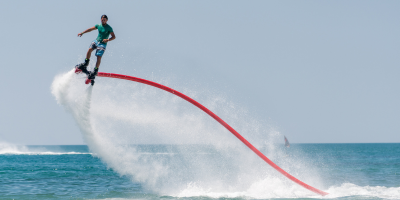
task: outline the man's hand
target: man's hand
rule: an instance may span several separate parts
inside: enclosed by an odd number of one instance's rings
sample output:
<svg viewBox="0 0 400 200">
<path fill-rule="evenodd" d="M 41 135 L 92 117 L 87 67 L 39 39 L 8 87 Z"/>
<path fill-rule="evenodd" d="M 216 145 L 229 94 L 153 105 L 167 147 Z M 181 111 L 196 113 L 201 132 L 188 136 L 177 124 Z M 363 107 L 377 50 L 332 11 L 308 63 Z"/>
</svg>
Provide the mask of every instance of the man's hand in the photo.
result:
<svg viewBox="0 0 400 200">
<path fill-rule="evenodd" d="M 96 29 L 95 25 L 94 27 L 88 29 L 78 34 L 78 37 L 80 37 L 85 33 L 92 32 L 90 31 L 96 30 Z"/>
<path fill-rule="evenodd" d="M 103 41 L 101 42 L 106 43 L 115 39 L 116 37 L 114 33 L 115 32 L 112 32 L 110 33 L 112 37 L 108 39 L 103 39 Z"/>
</svg>

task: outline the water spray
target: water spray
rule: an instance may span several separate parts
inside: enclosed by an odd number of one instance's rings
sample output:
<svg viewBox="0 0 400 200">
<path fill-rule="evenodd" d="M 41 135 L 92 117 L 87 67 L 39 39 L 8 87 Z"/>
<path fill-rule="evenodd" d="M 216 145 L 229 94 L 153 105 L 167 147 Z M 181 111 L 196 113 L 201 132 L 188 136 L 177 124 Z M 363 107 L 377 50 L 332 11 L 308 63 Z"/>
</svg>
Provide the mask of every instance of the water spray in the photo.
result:
<svg viewBox="0 0 400 200">
<path fill-rule="evenodd" d="M 194 105 L 206 113 L 217 121 L 234 135 L 262 159 L 279 172 L 294 182 L 307 189 L 315 193 L 319 194 L 323 196 L 327 195 L 328 193 L 315 188 L 299 180 L 285 171 L 269 159 L 256 148 L 229 125 L 215 114 L 204 106 L 191 98 L 173 89 L 155 82 L 135 77 L 125 75 L 109 73 L 99 72 L 98 75 L 100 77 L 104 77 L 122 79 L 141 83 L 155 87 L 163 90 L 178 96 Z"/>
</svg>

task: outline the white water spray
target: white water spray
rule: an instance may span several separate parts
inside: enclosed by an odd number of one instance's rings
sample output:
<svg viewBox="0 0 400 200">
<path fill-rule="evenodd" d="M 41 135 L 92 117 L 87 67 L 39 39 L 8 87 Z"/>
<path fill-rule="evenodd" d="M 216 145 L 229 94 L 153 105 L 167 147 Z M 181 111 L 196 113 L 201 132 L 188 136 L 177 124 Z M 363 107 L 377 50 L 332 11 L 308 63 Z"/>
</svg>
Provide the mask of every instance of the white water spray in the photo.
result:
<svg viewBox="0 0 400 200">
<path fill-rule="evenodd" d="M 98 156 L 111 168 L 120 174 L 128 176 L 141 183 L 149 189 L 162 194 L 178 196 L 217 194 L 227 194 L 251 196 L 278 197 L 314 196 L 315 195 L 288 180 L 266 164 L 249 150 L 219 124 L 201 111 L 188 103 L 172 95 L 154 88 L 147 86 L 116 80 L 99 79 L 94 87 L 83 85 L 84 77 L 70 72 L 55 77 L 52 87 L 52 92 L 59 104 L 72 114 L 77 123 L 90 150 Z M 275 131 L 268 129 L 244 116 L 243 112 L 235 110 L 233 105 L 226 103 L 222 98 L 204 99 L 205 105 L 217 113 L 256 146 L 260 147 L 266 143 L 265 154 L 270 158 L 278 161 L 279 165 L 302 180 L 312 185 L 320 185 L 314 170 L 303 170 L 310 167 L 299 159 L 281 159 L 285 154 L 275 148 L 274 142 L 282 139 L 281 135 Z M 165 144 L 148 146 L 134 144 Z M 295 162 L 297 167 L 293 168 Z"/>
</svg>

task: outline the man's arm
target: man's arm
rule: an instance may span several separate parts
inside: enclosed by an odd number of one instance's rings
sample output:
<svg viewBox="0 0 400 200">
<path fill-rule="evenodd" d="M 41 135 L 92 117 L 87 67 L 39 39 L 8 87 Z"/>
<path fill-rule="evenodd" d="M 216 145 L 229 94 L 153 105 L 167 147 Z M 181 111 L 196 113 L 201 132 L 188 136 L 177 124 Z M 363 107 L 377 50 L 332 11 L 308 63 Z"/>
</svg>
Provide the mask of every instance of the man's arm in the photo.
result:
<svg viewBox="0 0 400 200">
<path fill-rule="evenodd" d="M 112 32 L 110 33 L 112 37 L 108 39 L 104 39 L 103 42 L 106 43 L 115 39 L 116 39 L 116 37 L 114 33 L 115 32 Z"/>
<path fill-rule="evenodd" d="M 85 33 L 92 32 L 90 31 L 96 30 L 96 27 L 91 27 L 93 28 L 90 28 L 86 30 L 81 33 L 78 34 L 78 37 L 80 37 Z"/>
</svg>

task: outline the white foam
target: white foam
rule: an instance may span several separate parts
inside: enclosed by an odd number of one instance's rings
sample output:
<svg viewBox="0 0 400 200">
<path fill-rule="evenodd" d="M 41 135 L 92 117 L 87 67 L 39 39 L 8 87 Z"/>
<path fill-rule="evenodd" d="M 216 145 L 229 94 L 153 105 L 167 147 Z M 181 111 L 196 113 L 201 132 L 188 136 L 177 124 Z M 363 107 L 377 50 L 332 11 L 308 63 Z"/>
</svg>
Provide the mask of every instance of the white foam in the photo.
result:
<svg viewBox="0 0 400 200">
<path fill-rule="evenodd" d="M 240 191 L 235 190 L 231 191 L 216 191 L 212 188 L 207 188 L 205 189 L 196 185 L 195 183 L 188 184 L 187 188 L 183 190 L 175 196 L 180 197 L 187 197 L 204 196 L 214 198 L 235 198 L 239 197 L 248 198 L 262 199 L 273 198 L 292 198 L 305 197 L 309 198 L 316 197 L 321 197 L 309 191 L 303 189 L 299 186 L 283 180 L 278 178 L 271 177 L 254 183 L 248 188 L 244 190 Z"/>
<path fill-rule="evenodd" d="M 14 155 L 72 155 L 87 154 L 91 154 L 92 156 L 92 153 L 88 153 L 72 152 L 34 152 L 30 152 L 12 151 L 1 151 L 0 154 L 7 155 L 5 154 Z"/>
<path fill-rule="evenodd" d="M 233 192 L 228 191 L 224 192 L 214 192 L 212 188 L 202 188 L 193 183 L 188 184 L 186 189 L 182 190 L 176 197 L 197 197 L 226 198 L 235 198 L 239 197 L 260 199 L 279 198 L 307 198 L 332 199 L 346 197 L 359 197 L 356 199 L 365 198 L 400 199 L 400 187 L 365 186 L 360 186 L 350 183 L 345 183 L 339 186 L 333 186 L 326 190 L 329 194 L 323 197 L 301 189 L 296 185 L 291 185 L 287 183 L 283 183 L 281 179 L 267 179 L 254 183 L 251 187 L 244 191 L 238 192 L 237 191 Z"/>
<path fill-rule="evenodd" d="M 47 155 L 53 155 L 80 154 L 90 154 L 92 153 L 74 152 L 75 151 L 69 152 L 57 152 L 49 151 L 42 147 L 43 148 L 30 148 L 26 146 L 22 145 L 18 145 L 2 142 L 0 142 L 0 155 Z"/>
<path fill-rule="evenodd" d="M 0 142 L 0 154 L 18 154 L 23 152 L 27 152 L 28 151 L 27 147 L 20 145 L 16 145 L 3 142 Z"/>
<path fill-rule="evenodd" d="M 326 192 L 330 193 L 327 197 L 331 198 L 335 198 L 351 196 L 373 197 L 381 198 L 386 199 L 400 199 L 400 187 L 394 187 L 372 186 L 360 186 L 350 183 L 344 183 L 343 185 L 330 187 Z"/>
</svg>

